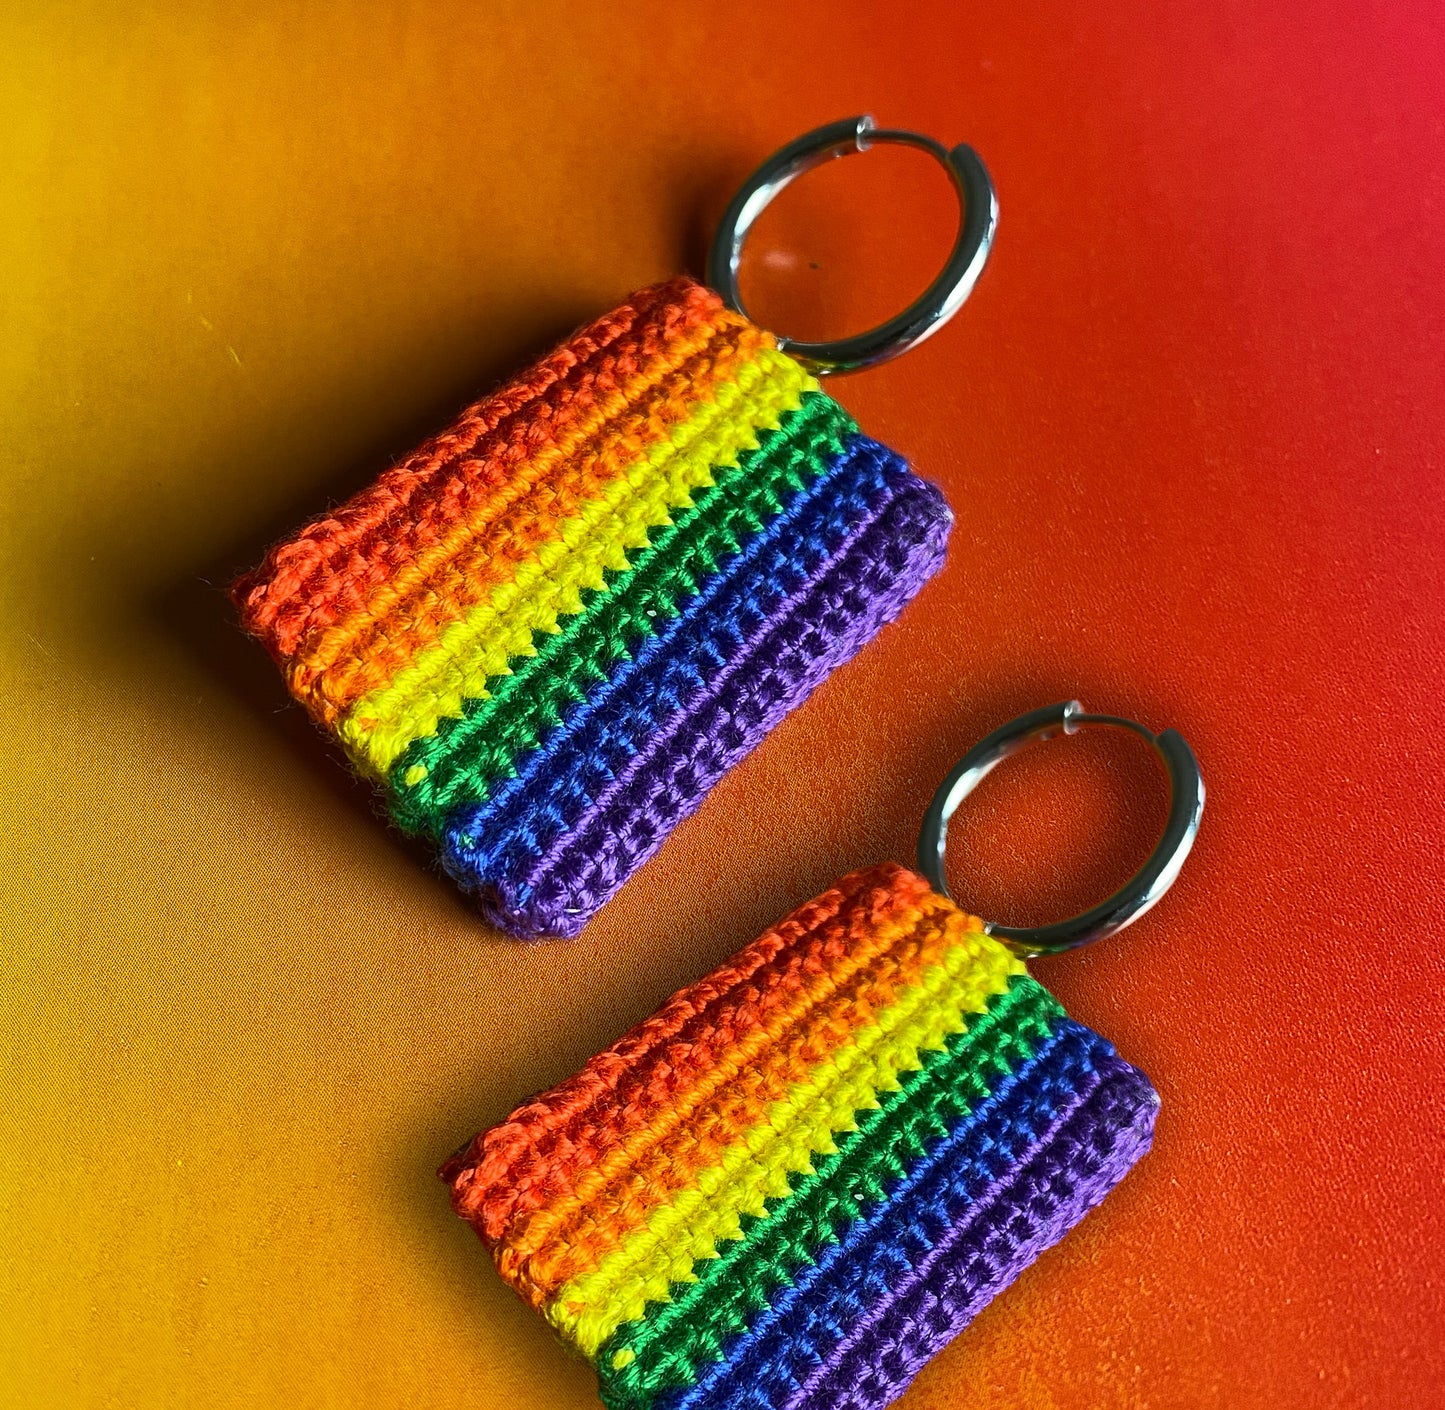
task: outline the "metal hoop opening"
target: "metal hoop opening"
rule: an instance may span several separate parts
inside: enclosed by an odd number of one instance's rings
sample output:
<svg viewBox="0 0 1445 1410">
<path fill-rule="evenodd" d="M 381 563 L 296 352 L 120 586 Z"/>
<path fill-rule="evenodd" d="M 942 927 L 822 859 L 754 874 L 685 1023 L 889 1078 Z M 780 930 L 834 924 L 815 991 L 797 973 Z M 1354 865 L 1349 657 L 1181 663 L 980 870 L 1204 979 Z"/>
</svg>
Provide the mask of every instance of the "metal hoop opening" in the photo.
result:
<svg viewBox="0 0 1445 1410">
<path fill-rule="evenodd" d="M 1075 732 L 1088 724 L 1129 730 L 1147 741 L 1158 755 L 1168 775 L 1171 793 L 1169 815 L 1159 842 L 1138 872 L 1108 899 L 1075 917 L 1041 927 L 1017 928 L 985 922 L 985 931 L 1022 956 L 1059 953 L 1116 933 L 1145 913 L 1173 884 L 1193 844 L 1202 814 L 1206 794 L 1196 758 L 1186 741 L 1172 728 L 1156 735 L 1137 722 L 1118 717 L 1086 714 L 1076 700 L 1026 713 L 993 732 L 970 750 L 944 779 L 924 815 L 917 848 L 918 869 L 940 895 L 948 895 L 944 871 L 947 825 L 955 810 L 995 766 L 1028 744 Z"/>
<path fill-rule="evenodd" d="M 751 175 L 725 211 L 710 250 L 706 279 L 732 309 L 747 316 L 738 287 L 738 271 L 744 239 L 757 217 L 780 192 L 799 175 L 827 161 L 886 143 L 913 146 L 933 156 L 947 171 L 961 205 L 958 234 L 946 265 L 927 290 L 901 313 L 869 331 L 836 341 L 807 343 L 780 336 L 779 347 L 819 376 L 861 370 L 900 355 L 940 328 L 968 298 L 987 260 L 999 214 L 994 186 L 979 156 L 966 144 L 947 149 L 930 137 L 908 131 L 876 129 L 872 116 L 863 115 L 822 126 L 782 148 Z"/>
</svg>

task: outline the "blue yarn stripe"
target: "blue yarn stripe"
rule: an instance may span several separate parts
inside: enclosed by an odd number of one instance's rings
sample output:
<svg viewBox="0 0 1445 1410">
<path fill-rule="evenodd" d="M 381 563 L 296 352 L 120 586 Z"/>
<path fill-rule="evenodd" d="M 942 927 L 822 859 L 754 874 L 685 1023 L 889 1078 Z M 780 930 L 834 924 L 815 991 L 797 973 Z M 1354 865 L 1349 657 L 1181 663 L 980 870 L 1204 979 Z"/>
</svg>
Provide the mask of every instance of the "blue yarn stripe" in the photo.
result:
<svg viewBox="0 0 1445 1410">
<path fill-rule="evenodd" d="M 605 1402 L 616 1410 L 642 1410 L 663 1388 L 690 1383 L 709 1357 L 696 1355 L 678 1336 L 685 1328 L 716 1345 L 743 1329 L 731 1319 L 750 1315 L 721 1291 L 742 1292 L 759 1307 L 795 1278 L 797 1268 L 889 1196 L 892 1181 L 962 1125 L 969 1107 L 976 1110 L 991 1100 L 1010 1073 L 1023 1068 L 1054 1041 L 1064 1013 L 1050 994 L 1028 975 L 1014 975 L 1008 988 L 936 1051 L 923 1055 L 921 1066 L 857 1117 L 856 1127 L 836 1137 L 836 1151 L 815 1161 L 811 1172 L 791 1177 L 789 1194 L 768 1198 L 766 1216 L 743 1218 L 743 1237 L 720 1244 L 714 1256 L 697 1261 L 690 1282 L 675 1285 L 667 1302 L 649 1305 L 643 1316 L 623 1326 L 596 1358 Z M 859 1182 L 859 1160 L 873 1161 L 888 1158 L 896 1174 Z M 610 1359 L 641 1342 L 645 1367 L 635 1360 L 615 1374 Z M 957 1101 L 947 1117 L 937 1104 L 946 1093 Z M 797 1262 L 781 1260 L 783 1249 L 803 1255 Z M 928 1122 L 917 1122 L 920 1110 L 932 1113 Z M 725 1307 L 725 1321 L 715 1314 Z M 661 1343 L 652 1338 L 662 1328 Z"/>
<path fill-rule="evenodd" d="M 951 1224 L 945 1205 L 957 1201 L 960 1190 L 973 1202 L 994 1182 L 1044 1147 L 1059 1120 L 1080 1103 L 1114 1067 L 1130 1072 L 1103 1038 L 1066 1017 L 1048 1042 L 898 1182 L 886 1200 L 821 1251 L 815 1263 L 800 1270 L 792 1286 L 778 1294 L 745 1331 L 727 1340 L 723 1360 L 706 1369 L 692 1386 L 665 1391 L 654 1403 L 658 1410 L 774 1410 L 827 1346 L 841 1339 L 871 1301 L 868 1288 L 903 1277 Z"/>
<path fill-rule="evenodd" d="M 833 557 L 883 504 L 919 483 L 896 454 L 856 432 L 846 438 L 844 453 L 824 472 L 799 491 L 785 510 L 726 563 L 681 611 L 588 694 L 540 746 L 518 761 L 517 772 L 482 803 L 459 806 L 449 818 L 444 840 L 448 869 L 465 878 L 494 878 L 526 867 L 575 822 L 632 754 L 744 647 L 737 623 L 771 613 L 807 584 L 819 567 Z"/>
</svg>

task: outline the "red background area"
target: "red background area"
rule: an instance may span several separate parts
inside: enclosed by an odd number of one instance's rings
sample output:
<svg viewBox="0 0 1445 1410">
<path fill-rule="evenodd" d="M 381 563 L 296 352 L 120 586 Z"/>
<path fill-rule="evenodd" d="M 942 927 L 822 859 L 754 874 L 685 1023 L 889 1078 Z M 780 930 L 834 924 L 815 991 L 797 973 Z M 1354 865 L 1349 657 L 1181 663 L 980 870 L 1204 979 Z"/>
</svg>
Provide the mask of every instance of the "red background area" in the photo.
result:
<svg viewBox="0 0 1445 1410">
<path fill-rule="evenodd" d="M 14 419 L 5 728 L 17 751 L 7 908 L 18 940 L 8 1240 L 19 1255 L 4 1343 L 19 1404 L 591 1405 L 590 1383 L 508 1299 L 428 1173 L 449 1150 L 845 870 L 910 851 L 919 813 L 949 762 L 1012 713 L 1068 697 L 1187 735 L 1210 787 L 1200 842 L 1173 893 L 1130 932 L 1036 969 L 1070 1008 L 1152 1075 L 1164 1098 L 1155 1151 L 1114 1196 L 922 1374 L 907 1405 L 941 1407 L 1435 1407 L 1445 1404 L 1441 942 L 1445 359 L 1445 31 L 1438 5 L 1059 3 L 1038 7 L 728 5 L 330 7 L 9 21 L 15 336 L 4 362 Z M 634 287 L 698 263 L 712 220 L 752 164 L 810 126 L 858 111 L 978 148 L 997 181 L 1002 216 L 991 266 L 955 323 L 905 359 L 829 388 L 947 492 L 958 516 L 948 565 L 903 618 L 734 773 L 576 945 L 520 949 L 489 934 L 413 852 L 396 846 L 233 626 L 212 587 L 317 504 L 355 487 L 465 398 Z M 956 825 L 950 864 L 960 900 L 1000 920 L 1045 919 L 1089 902 L 1140 858 L 1162 811 L 1159 782 L 1128 740 L 1086 737 L 1036 750 L 990 781 Z M 757 229 L 746 282 L 761 318 L 801 335 L 857 329 L 923 286 L 950 239 L 948 188 L 922 159 L 882 151 L 837 164 L 797 185 Z"/>
</svg>

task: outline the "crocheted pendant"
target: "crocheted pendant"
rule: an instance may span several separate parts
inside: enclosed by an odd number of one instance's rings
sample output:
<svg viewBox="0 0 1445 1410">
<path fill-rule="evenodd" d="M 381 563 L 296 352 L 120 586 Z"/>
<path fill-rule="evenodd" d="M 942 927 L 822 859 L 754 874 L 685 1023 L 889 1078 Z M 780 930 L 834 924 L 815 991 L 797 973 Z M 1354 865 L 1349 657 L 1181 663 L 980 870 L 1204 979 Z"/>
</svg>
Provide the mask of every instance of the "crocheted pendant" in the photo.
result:
<svg viewBox="0 0 1445 1410">
<path fill-rule="evenodd" d="M 360 494 L 271 551 L 233 590 L 245 628 L 267 645 L 295 697 L 384 791 L 394 820 L 437 845 L 444 865 L 496 925 L 518 936 L 575 935 L 733 764 L 900 611 L 942 561 L 951 515 L 939 492 L 859 428 L 775 340 L 694 281 L 680 279 L 642 291 L 479 404 Z"/>
<path fill-rule="evenodd" d="M 603 1400 L 616 1410 L 876 1410 L 898 1397 L 929 1358 L 1118 1183 L 1149 1146 L 1159 1100 L 1147 1080 L 1098 1036 L 1069 1018 L 1012 953 L 918 874 L 893 864 L 849 876 L 688 989 L 558 1087 L 526 1103 L 445 1165 L 456 1211 L 474 1225 L 506 1281 L 596 1366 Z"/>
</svg>

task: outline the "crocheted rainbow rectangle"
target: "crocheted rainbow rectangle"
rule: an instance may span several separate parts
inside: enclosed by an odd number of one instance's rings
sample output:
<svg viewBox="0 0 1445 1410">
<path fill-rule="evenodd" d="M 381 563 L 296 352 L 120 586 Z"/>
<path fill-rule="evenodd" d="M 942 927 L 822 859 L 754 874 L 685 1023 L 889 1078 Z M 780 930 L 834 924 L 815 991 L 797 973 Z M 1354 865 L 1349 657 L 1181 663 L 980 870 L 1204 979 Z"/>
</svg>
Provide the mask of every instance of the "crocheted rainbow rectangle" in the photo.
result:
<svg viewBox="0 0 1445 1410">
<path fill-rule="evenodd" d="M 1093 1032 L 1070 1020 L 1018 960 L 916 874 L 892 864 L 848 877 L 663 1007 L 566 1082 L 520 1107 L 443 1166 L 457 1211 L 475 1226 L 505 1280 L 596 1366 L 604 1402 L 615 1410 L 870 1410 L 892 1403 L 931 1356 L 1117 1183 L 1149 1146 L 1158 1100 L 1148 1081 Z"/>
<path fill-rule="evenodd" d="M 518 935 L 575 934 L 730 766 L 894 616 L 941 563 L 951 516 L 941 496 L 889 450 L 868 438 L 772 338 L 685 278 L 644 291 L 578 334 L 348 502 L 278 547 L 233 589 L 246 628 L 262 640 L 281 666 L 293 695 L 343 744 L 356 768 L 383 783 L 396 821 L 438 843 L 444 864 L 498 925 Z"/>
</svg>

